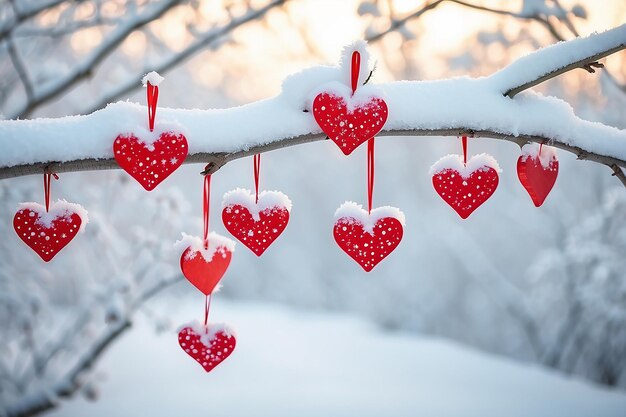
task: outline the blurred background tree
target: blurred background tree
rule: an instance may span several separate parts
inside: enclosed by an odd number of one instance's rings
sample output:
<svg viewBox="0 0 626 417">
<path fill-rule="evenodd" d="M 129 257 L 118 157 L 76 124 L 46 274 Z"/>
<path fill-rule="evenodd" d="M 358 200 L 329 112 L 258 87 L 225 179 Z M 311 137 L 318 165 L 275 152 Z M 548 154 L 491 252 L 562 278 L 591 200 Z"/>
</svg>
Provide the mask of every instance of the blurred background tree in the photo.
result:
<svg viewBox="0 0 626 417">
<path fill-rule="evenodd" d="M 460 153 L 458 141 L 433 137 L 419 142 L 386 137 L 378 148 L 377 201 L 402 208 L 408 219 L 405 240 L 391 258 L 365 277 L 335 246 L 331 236 L 333 211 L 344 199 L 363 200 L 365 193 L 363 151 L 349 160 L 330 152 L 323 142 L 264 155 L 262 187 L 283 190 L 294 200 L 293 218 L 282 239 L 261 259 L 240 249 L 224 283 L 223 297 L 281 302 L 307 309 L 343 310 L 361 314 L 388 328 L 450 338 L 492 352 L 549 366 L 609 385 L 626 386 L 626 305 L 624 189 L 602 167 L 575 161 L 571 155 L 561 155 L 561 173 L 555 189 L 542 209 L 535 209 L 513 172 L 519 149 L 497 141 L 473 139 L 470 152 L 490 151 L 505 169 L 499 191 L 470 221 L 462 222 L 434 195 L 427 173 L 430 164 L 446 153 Z M 334 64 L 343 45 L 365 37 L 378 61 L 374 82 L 488 75 L 518 57 L 553 42 L 616 26 L 626 19 L 626 4 L 622 1 L 528 0 L 524 1 L 294 0 L 254 1 L 17 0 L 0 3 L 0 109 L 5 118 L 52 117 L 89 113 L 121 98 L 144 102 L 139 80 L 150 69 L 168 76 L 162 87 L 160 106 L 192 108 L 229 107 L 277 94 L 283 77 L 310 65 Z M 177 255 L 171 247 L 181 231 L 199 231 L 201 178 L 198 167 L 185 166 L 148 196 L 120 172 L 66 174 L 53 187 L 53 193 L 85 205 L 92 219 L 82 239 L 51 264 L 41 266 L 10 230 L 11 218 L 18 201 L 41 200 L 40 180 L 30 177 L 1 181 L 0 255 L 0 402 L 15 415 L 32 415 L 55 405 L 55 396 L 97 396 L 97 381 L 88 371 L 108 345 L 130 328 L 135 313 L 150 316 L 159 330 L 169 329 L 168 311 L 154 311 L 146 301 L 159 293 L 172 304 L 192 293 L 177 271 Z M 606 68 L 597 75 L 573 71 L 537 87 L 541 92 L 566 99 L 579 116 L 626 129 L 626 54 L 622 52 L 605 59 Z M 252 185 L 252 162 L 231 162 L 214 177 L 214 202 L 226 189 Z M 210 223 L 221 232 L 217 214 Z"/>
</svg>

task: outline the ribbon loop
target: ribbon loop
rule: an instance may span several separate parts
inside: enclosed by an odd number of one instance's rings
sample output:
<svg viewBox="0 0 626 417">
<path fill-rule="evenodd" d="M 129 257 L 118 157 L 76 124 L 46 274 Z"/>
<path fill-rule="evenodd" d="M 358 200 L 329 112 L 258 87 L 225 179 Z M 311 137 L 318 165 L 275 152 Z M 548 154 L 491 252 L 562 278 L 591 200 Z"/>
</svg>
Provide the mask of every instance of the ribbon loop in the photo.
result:
<svg viewBox="0 0 626 417">
<path fill-rule="evenodd" d="M 209 214 L 210 192 L 210 187 L 211 175 L 209 174 L 204 177 L 203 203 L 203 221 L 204 225 L 203 232 L 203 239 L 205 250 L 208 249 Z"/>
<path fill-rule="evenodd" d="M 155 122 L 156 112 L 158 97 L 158 86 L 153 85 L 149 82 L 147 82 L 147 103 L 149 124 L 149 128 L 151 132 L 154 130 L 154 126 Z"/>
<path fill-rule="evenodd" d="M 50 211 L 49 210 L 50 201 L 51 193 L 51 178 L 54 177 L 56 181 L 57 179 L 58 181 L 59 177 L 56 173 L 51 173 L 45 172 L 44 175 L 43 179 L 44 187 L 44 197 L 46 212 Z"/>
<path fill-rule="evenodd" d="M 254 177 L 256 202 L 258 205 L 259 197 L 259 186 L 260 170 L 261 154 L 255 154 L 254 157 Z"/>
<path fill-rule="evenodd" d="M 371 213 L 373 202 L 374 175 L 374 142 L 375 138 L 373 137 L 368 140 L 367 149 L 367 177 L 368 209 L 368 213 Z"/>
<path fill-rule="evenodd" d="M 360 69 L 360 54 L 357 50 L 352 53 L 351 68 L 351 82 L 352 94 L 354 94 L 357 88 L 358 84 L 359 75 Z"/>
</svg>

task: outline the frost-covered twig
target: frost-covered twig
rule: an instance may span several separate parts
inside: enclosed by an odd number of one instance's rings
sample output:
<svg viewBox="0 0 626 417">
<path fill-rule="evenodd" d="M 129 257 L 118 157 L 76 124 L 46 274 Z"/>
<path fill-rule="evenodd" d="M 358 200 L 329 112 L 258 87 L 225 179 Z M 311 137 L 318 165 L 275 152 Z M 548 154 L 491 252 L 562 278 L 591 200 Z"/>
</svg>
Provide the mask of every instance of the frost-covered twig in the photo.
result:
<svg viewBox="0 0 626 417">
<path fill-rule="evenodd" d="M 4 40 L 8 36 L 18 27 L 23 23 L 32 18 L 47 10 L 50 10 L 65 2 L 67 0 L 49 0 L 51 1 L 42 2 L 34 7 L 24 10 L 18 10 L 14 13 L 15 15 L 12 21 L 6 25 L 0 28 L 0 42 Z"/>
<path fill-rule="evenodd" d="M 274 8 L 282 5 L 288 0 L 274 0 L 260 8 L 251 10 L 240 17 L 234 17 L 226 24 L 221 27 L 212 29 L 202 34 L 197 35 L 196 39 L 187 47 L 155 64 L 152 64 L 123 83 L 116 89 L 109 93 L 87 111 L 87 113 L 93 112 L 120 98 L 141 86 L 137 81 L 142 75 L 150 71 L 156 71 L 160 73 L 165 73 L 198 52 L 223 38 L 241 26 L 247 23 L 255 20 L 261 17 Z"/>
<path fill-rule="evenodd" d="M 29 100 L 14 114 L 12 118 L 23 117 L 27 117 L 34 109 L 64 93 L 70 88 L 94 72 L 94 68 L 99 64 L 116 49 L 131 33 L 145 25 L 160 17 L 170 9 L 184 0 L 165 0 L 155 5 L 149 5 L 145 7 L 149 10 L 140 15 L 129 17 L 125 22 L 121 24 L 82 62 L 75 67 L 71 72 L 43 87 L 38 91 L 34 91 L 33 98 Z"/>
</svg>

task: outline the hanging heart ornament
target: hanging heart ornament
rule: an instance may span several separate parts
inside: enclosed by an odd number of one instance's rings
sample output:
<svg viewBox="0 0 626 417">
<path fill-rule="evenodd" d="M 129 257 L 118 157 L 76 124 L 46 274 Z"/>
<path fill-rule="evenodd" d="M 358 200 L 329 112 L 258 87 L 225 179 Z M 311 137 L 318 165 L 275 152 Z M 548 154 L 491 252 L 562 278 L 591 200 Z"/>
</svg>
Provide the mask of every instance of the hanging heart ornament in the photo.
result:
<svg viewBox="0 0 626 417">
<path fill-rule="evenodd" d="M 403 229 L 405 222 L 404 214 L 399 209 L 387 206 L 374 209 L 369 213 L 359 205 L 353 202 L 345 202 L 335 213 L 335 224 L 333 230 L 333 235 L 339 247 L 360 265 L 365 271 L 369 272 L 398 246 L 403 236 Z"/>
<path fill-rule="evenodd" d="M 191 236 L 183 234 L 183 239 L 176 244 L 180 247 L 186 247 L 183 252 L 180 259 L 180 264 L 181 270 L 186 279 L 205 295 L 210 295 L 213 291 L 225 273 L 230 263 L 234 249 L 234 242 L 229 239 L 212 232 L 208 236 L 208 244 L 206 248 L 201 238 Z"/>
<path fill-rule="evenodd" d="M 168 131 L 161 133 L 155 141 L 151 143 L 143 141 L 133 134 L 127 135 L 119 135 L 115 140 L 113 146 L 114 156 L 119 165 L 148 191 L 152 190 L 157 186 L 179 167 L 184 161 L 188 153 L 188 142 L 183 134 Z"/>
<path fill-rule="evenodd" d="M 215 325 L 203 326 L 198 324 L 184 327 L 179 333 L 178 338 L 181 348 L 204 368 L 206 372 L 209 372 L 231 355 L 235 348 L 236 344 L 236 338 L 232 330 L 223 325 Z"/>
<path fill-rule="evenodd" d="M 536 144 L 526 144 L 522 149 L 522 155 L 518 158 L 517 165 L 518 178 L 530 196 L 535 206 L 537 207 L 541 206 L 554 186 L 558 175 L 559 165 L 555 149 L 548 146 L 540 146 Z"/>
<path fill-rule="evenodd" d="M 382 98 L 374 97 L 359 99 L 366 91 L 358 90 L 354 97 L 347 97 L 333 93 L 324 92 L 316 96 L 313 103 L 313 112 L 315 119 L 322 130 L 331 140 L 336 143 L 344 154 L 348 155 L 362 143 L 373 137 L 381 131 L 388 117 L 388 110 L 386 102 Z"/>
<path fill-rule="evenodd" d="M 233 236 L 258 256 L 262 255 L 269 246 L 277 239 L 287 226 L 292 205 L 290 200 L 285 194 L 275 191 L 264 191 L 259 194 L 259 198 L 257 203 L 255 196 L 251 191 L 243 189 L 236 189 L 225 194 L 223 200 L 222 218 L 225 227 Z"/>
<path fill-rule="evenodd" d="M 52 204 L 47 213 L 44 205 L 36 203 L 21 203 L 13 221 L 14 229 L 18 236 L 47 263 L 72 240 L 78 232 L 83 230 L 88 221 L 87 212 L 79 205 L 60 200 Z"/>
<path fill-rule="evenodd" d="M 501 171 L 495 159 L 487 154 L 474 155 L 465 165 L 461 155 L 448 155 L 442 158 L 431 167 L 430 172 L 434 188 L 444 201 L 458 213 L 461 218 L 466 219 L 475 210 L 491 197 L 498 185 L 499 181 L 498 172 Z"/>
</svg>

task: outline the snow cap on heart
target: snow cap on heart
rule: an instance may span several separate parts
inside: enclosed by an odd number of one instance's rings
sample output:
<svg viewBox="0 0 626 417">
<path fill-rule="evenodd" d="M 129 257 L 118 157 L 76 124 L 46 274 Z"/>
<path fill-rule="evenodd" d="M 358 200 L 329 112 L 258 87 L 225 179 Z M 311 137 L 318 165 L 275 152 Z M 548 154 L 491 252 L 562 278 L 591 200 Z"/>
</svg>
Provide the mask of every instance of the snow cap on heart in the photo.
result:
<svg viewBox="0 0 626 417">
<path fill-rule="evenodd" d="M 538 156 L 542 166 L 545 168 L 549 167 L 551 161 L 557 159 L 556 148 L 545 145 L 542 146 L 540 144 L 532 142 L 524 145 L 521 150 L 522 154 L 522 161 L 526 160 L 529 157 L 533 158 Z M 541 147 L 541 153 L 539 153 L 540 147 Z"/>
<path fill-rule="evenodd" d="M 249 189 L 238 188 L 227 192 L 223 195 L 222 207 L 225 208 L 231 205 L 240 205 L 248 209 L 255 221 L 259 221 L 259 212 L 269 208 L 277 207 L 284 208 L 289 212 L 291 211 L 292 203 L 288 196 L 279 191 L 263 191 L 259 193 L 259 199 L 257 205 L 255 195 Z"/>
<path fill-rule="evenodd" d="M 24 210 L 26 209 L 32 212 L 37 213 L 38 217 L 36 223 L 48 228 L 52 227 L 52 222 L 58 218 L 68 218 L 75 213 L 81 218 L 81 223 L 78 232 L 84 231 L 86 225 L 89 221 L 88 212 L 81 205 L 69 202 L 60 199 L 50 205 L 49 211 L 47 213 L 44 205 L 34 202 L 30 202 L 20 203 L 18 206 L 18 211 Z"/>
<path fill-rule="evenodd" d="M 182 238 L 174 244 L 174 247 L 181 252 L 184 252 L 187 248 L 191 249 L 189 256 L 195 256 L 196 251 L 202 255 L 206 262 L 210 262 L 215 254 L 218 248 L 224 248 L 232 253 L 235 251 L 235 241 L 220 235 L 214 232 L 210 232 L 208 236 L 208 248 L 205 250 L 203 239 L 199 237 L 186 234 L 187 233 L 182 233 Z"/>
<path fill-rule="evenodd" d="M 210 323 L 206 325 L 197 321 L 193 321 L 179 327 L 175 332 L 179 333 L 186 328 L 191 328 L 193 332 L 201 336 L 200 340 L 206 347 L 211 348 L 211 342 L 215 337 L 217 333 L 223 332 L 227 336 L 237 337 L 233 328 L 228 325 L 224 323 Z"/>
<path fill-rule="evenodd" d="M 431 176 L 449 169 L 457 171 L 464 178 L 468 178 L 472 173 L 485 167 L 493 168 L 498 173 L 502 172 L 496 160 L 490 155 L 483 153 L 484 154 L 473 155 L 466 165 L 463 162 L 463 155 L 452 154 L 444 156 L 432 165 L 429 171 L 429 175 Z"/>
<path fill-rule="evenodd" d="M 344 47 L 341 54 L 340 64 L 342 75 L 341 81 L 347 86 L 351 86 L 351 75 L 352 55 L 354 51 L 360 52 L 360 61 L 359 76 L 357 84 L 360 88 L 369 77 L 370 71 L 376 69 L 374 64 L 370 69 L 370 63 L 369 65 L 370 57 L 367 48 L 367 42 L 363 40 L 358 40 L 353 43 Z"/>
<path fill-rule="evenodd" d="M 151 71 L 143 76 L 141 81 L 143 86 L 147 87 L 148 82 L 149 83 L 154 86 L 158 86 L 164 79 L 160 74 L 155 71 Z"/>
<path fill-rule="evenodd" d="M 346 201 L 337 209 L 334 216 L 336 221 L 340 219 L 346 220 L 353 219 L 361 223 L 365 231 L 373 235 L 373 229 L 376 223 L 379 219 L 389 217 L 397 219 L 404 228 L 405 224 L 405 215 L 397 208 L 389 206 L 384 206 L 373 209 L 370 213 L 363 209 L 361 205 L 351 201 Z"/>
<path fill-rule="evenodd" d="M 151 152 L 154 148 L 150 149 L 150 145 L 151 145 L 160 138 L 163 133 L 170 133 L 178 137 L 182 136 L 187 137 L 188 135 L 183 125 L 175 121 L 156 121 L 154 129 L 151 133 L 148 127 L 141 123 L 137 123 L 137 125 L 130 126 L 119 134 L 117 138 L 127 138 L 136 137 L 141 142 L 147 145 Z"/>
</svg>

